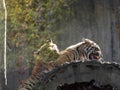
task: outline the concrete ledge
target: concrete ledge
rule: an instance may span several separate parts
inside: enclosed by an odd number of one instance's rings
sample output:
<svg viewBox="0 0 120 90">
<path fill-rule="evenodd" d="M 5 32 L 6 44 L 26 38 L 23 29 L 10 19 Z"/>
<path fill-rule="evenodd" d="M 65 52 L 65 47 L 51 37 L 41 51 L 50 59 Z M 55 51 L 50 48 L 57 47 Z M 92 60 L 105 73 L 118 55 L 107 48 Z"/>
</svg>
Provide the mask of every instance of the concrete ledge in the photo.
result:
<svg viewBox="0 0 120 90">
<path fill-rule="evenodd" d="M 89 81 L 88 82 L 93 79 L 96 81 L 98 82 L 96 83 L 103 84 L 109 84 L 118 89 L 119 90 L 120 88 L 120 65 L 116 63 L 103 62 L 93 61 L 84 61 L 86 62 L 79 61 L 81 62 L 76 62 L 66 63 L 58 67 L 47 73 L 41 73 L 40 76 L 41 77 L 40 82 L 38 86 L 39 86 L 39 89 L 37 90 L 56 90 L 57 87 L 61 85 L 64 85 L 65 83 L 70 84 L 77 82 L 85 82 Z"/>
</svg>

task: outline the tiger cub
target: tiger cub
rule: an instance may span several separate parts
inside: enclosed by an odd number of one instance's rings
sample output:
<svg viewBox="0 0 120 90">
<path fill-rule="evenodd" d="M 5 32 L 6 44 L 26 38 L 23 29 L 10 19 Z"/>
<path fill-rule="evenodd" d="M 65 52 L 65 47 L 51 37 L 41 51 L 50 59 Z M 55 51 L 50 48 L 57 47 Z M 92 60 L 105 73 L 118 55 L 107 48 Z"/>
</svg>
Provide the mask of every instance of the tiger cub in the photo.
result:
<svg viewBox="0 0 120 90">
<path fill-rule="evenodd" d="M 39 82 L 40 74 L 42 71 L 49 71 L 53 69 L 54 65 L 53 66 L 52 61 L 54 61 L 58 58 L 59 54 L 59 48 L 58 50 L 56 43 L 55 45 L 52 41 L 48 40 L 50 41 L 46 41 L 40 48 L 41 49 L 38 49 L 35 53 L 34 51 L 35 64 L 33 68 L 32 72 L 29 78 L 26 80 L 20 85 L 19 86 L 18 90 L 37 90 L 35 89 L 39 86 L 37 86 L 40 81 Z M 49 63 L 50 62 L 52 63 Z"/>
<path fill-rule="evenodd" d="M 74 45 L 72 45 L 67 48 L 59 53 L 59 57 L 58 58 L 54 63 L 55 66 L 57 66 L 66 62 L 69 62 L 77 60 L 88 60 L 86 61 L 95 60 L 101 60 L 102 58 L 102 53 L 100 48 L 95 42 L 88 39 L 84 39 L 83 41 Z"/>
<path fill-rule="evenodd" d="M 51 41 L 53 40 L 48 40 L 47 42 L 40 47 L 40 49 L 35 52 L 34 53 L 35 60 L 35 64 L 32 71 L 32 74 L 36 74 L 40 72 L 45 70 L 50 71 L 53 67 L 52 62 L 56 60 L 59 56 L 59 50 L 56 44 Z M 52 63 L 49 63 L 50 62 Z"/>
</svg>

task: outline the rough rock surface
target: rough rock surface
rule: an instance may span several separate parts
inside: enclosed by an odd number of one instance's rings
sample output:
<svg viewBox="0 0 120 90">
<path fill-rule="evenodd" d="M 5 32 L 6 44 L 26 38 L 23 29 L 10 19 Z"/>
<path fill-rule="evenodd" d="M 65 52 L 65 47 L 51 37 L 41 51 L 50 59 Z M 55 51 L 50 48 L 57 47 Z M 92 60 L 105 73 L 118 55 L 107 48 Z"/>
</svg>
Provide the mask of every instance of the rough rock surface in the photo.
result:
<svg viewBox="0 0 120 90">
<path fill-rule="evenodd" d="M 65 84 L 72 84 L 78 82 L 90 82 L 92 80 L 96 80 L 94 81 L 98 83 L 96 84 L 103 85 L 112 85 L 113 88 L 117 88 L 114 90 L 120 90 L 120 65 L 116 63 L 105 62 L 91 61 L 84 61 L 86 62 L 78 61 L 80 62 L 76 62 L 66 63 L 55 68 L 51 71 L 47 72 L 44 73 L 44 72 L 40 74 L 39 85 L 36 86 L 39 86 L 37 90 L 57 90 L 57 87 L 60 86 L 64 85 Z"/>
</svg>

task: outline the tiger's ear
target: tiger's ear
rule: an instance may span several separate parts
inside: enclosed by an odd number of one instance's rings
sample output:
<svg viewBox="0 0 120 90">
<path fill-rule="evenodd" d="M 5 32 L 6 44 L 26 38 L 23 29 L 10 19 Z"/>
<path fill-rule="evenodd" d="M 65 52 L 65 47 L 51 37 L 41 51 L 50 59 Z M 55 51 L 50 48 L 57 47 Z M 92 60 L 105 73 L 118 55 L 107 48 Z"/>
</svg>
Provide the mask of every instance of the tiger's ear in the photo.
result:
<svg viewBox="0 0 120 90">
<path fill-rule="evenodd" d="M 84 42 L 87 43 L 91 43 L 92 44 L 94 42 L 89 39 L 84 39 Z"/>
<path fill-rule="evenodd" d="M 83 37 L 82 40 L 83 42 L 88 43 L 90 42 L 90 40 L 86 38 Z"/>
<path fill-rule="evenodd" d="M 87 43 L 88 42 L 92 41 L 91 40 L 84 38 L 82 38 L 82 41 Z"/>
</svg>

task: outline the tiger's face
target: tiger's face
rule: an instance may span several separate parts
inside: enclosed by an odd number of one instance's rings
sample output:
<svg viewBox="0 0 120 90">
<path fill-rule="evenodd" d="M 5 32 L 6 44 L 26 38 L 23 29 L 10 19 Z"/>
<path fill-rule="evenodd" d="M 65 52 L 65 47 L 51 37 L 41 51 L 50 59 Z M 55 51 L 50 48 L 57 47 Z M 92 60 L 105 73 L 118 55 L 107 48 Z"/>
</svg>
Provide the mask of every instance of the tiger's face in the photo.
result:
<svg viewBox="0 0 120 90">
<path fill-rule="evenodd" d="M 56 44 L 49 40 L 50 41 L 45 41 L 47 42 L 43 44 L 40 48 L 39 50 L 38 48 L 38 50 L 34 52 L 34 58 L 37 60 L 41 60 L 48 61 L 56 59 L 59 55 L 59 50 Z"/>
<path fill-rule="evenodd" d="M 56 44 L 52 42 L 52 39 L 50 43 L 49 41 L 49 49 L 52 51 L 54 51 L 59 54 L 59 50 Z"/>
<path fill-rule="evenodd" d="M 85 39 L 86 47 L 85 49 L 86 55 L 87 60 L 101 60 L 103 56 L 100 48 L 96 43 L 88 39 Z"/>
<path fill-rule="evenodd" d="M 101 52 L 100 48 L 96 47 L 92 47 L 91 51 L 89 52 L 87 58 L 88 56 L 89 60 L 101 60 L 103 56 Z"/>
</svg>

